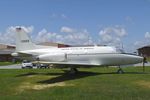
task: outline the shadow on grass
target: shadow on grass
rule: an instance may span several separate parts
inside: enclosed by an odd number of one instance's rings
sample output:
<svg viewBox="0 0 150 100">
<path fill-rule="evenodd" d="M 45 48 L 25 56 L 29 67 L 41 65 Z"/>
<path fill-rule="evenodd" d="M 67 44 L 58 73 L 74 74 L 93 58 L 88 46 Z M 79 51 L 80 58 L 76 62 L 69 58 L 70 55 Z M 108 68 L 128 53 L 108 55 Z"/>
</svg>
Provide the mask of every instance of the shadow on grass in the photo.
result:
<svg viewBox="0 0 150 100">
<path fill-rule="evenodd" d="M 65 81 L 78 79 L 86 77 L 99 75 L 102 73 L 89 72 L 81 71 L 76 74 L 64 73 L 56 77 L 46 80 L 37 82 L 37 83 L 46 84 L 50 84 L 60 82 L 64 82 Z"/>
<path fill-rule="evenodd" d="M 121 75 L 119 73 L 115 72 L 103 72 L 105 73 L 101 72 L 103 73 L 90 72 L 84 71 L 80 71 L 76 74 L 70 74 L 69 71 L 65 70 L 62 70 L 66 73 L 59 72 L 61 73 L 39 73 L 41 72 L 38 73 L 34 72 L 30 72 L 22 74 L 17 75 L 16 77 L 23 77 L 33 75 L 53 75 L 51 76 L 61 75 L 75 77 L 75 76 L 77 77 L 81 76 L 82 77 L 86 76 L 84 77 L 89 76 L 101 75 L 108 74 L 116 74 Z M 123 72 L 125 73 L 121 73 L 124 74 L 150 74 L 149 72 Z"/>
<path fill-rule="evenodd" d="M 107 72 L 101 73 L 95 72 L 81 71 L 80 71 L 76 74 L 70 74 L 68 71 L 64 70 L 65 73 L 62 72 L 58 73 L 42 73 L 38 72 L 40 73 L 30 72 L 23 74 L 18 75 L 15 77 L 23 77 L 33 75 L 46 75 L 57 76 L 52 78 L 51 79 L 39 81 L 36 83 L 47 84 L 51 84 L 59 82 L 64 82 L 65 81 L 78 79 L 87 77 L 91 76 L 102 75 L 115 74 L 122 75 L 117 73 L 118 72 Z M 150 74 L 150 73 L 142 72 L 126 72 L 124 73 L 122 74 Z"/>
<path fill-rule="evenodd" d="M 120 75 L 118 73 L 114 72 L 107 73 L 103 73 L 89 72 L 81 71 L 76 74 L 74 74 L 64 73 L 56 77 L 50 79 L 37 82 L 37 83 L 46 84 L 50 84 L 60 82 L 64 82 L 65 81 L 78 79 L 87 77 L 92 76 L 110 74 L 116 74 Z M 126 72 L 123 74 L 145 74 L 147 73 L 135 72 Z"/>
</svg>

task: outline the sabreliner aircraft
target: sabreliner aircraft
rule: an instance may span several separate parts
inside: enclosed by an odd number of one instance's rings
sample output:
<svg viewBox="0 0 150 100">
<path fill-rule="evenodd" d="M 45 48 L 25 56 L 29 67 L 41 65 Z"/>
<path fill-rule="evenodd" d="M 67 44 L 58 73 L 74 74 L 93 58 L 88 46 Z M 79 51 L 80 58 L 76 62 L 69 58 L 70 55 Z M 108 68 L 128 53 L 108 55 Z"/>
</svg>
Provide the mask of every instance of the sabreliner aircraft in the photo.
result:
<svg viewBox="0 0 150 100">
<path fill-rule="evenodd" d="M 76 66 L 71 66 L 74 65 L 83 65 L 85 68 L 87 64 L 88 65 L 93 66 L 93 65 L 100 66 L 118 66 L 123 65 L 134 64 L 139 63 L 143 61 L 143 57 L 135 55 L 127 54 L 124 53 L 117 49 L 117 48 L 109 46 L 104 46 L 80 47 L 68 47 L 60 48 L 48 46 L 44 46 L 36 45 L 32 42 L 28 35 L 26 30 L 22 27 L 16 27 L 16 49 L 15 53 L 12 53 L 12 56 L 21 56 L 19 57 L 29 56 L 29 57 L 38 59 L 39 61 L 43 61 L 48 63 L 50 64 L 69 65 L 70 65 L 71 71 L 72 72 L 77 72 Z M 120 68 L 118 71 L 122 71 Z"/>
</svg>

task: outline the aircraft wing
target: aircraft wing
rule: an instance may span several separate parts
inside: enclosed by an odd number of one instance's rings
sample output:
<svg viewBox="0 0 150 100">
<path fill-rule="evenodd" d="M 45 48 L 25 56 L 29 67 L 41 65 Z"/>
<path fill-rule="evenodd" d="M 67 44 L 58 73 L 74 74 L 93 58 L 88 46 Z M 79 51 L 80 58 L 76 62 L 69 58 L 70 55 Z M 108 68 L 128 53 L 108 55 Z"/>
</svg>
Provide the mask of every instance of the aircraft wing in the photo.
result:
<svg viewBox="0 0 150 100">
<path fill-rule="evenodd" d="M 22 52 L 14 52 L 16 53 L 12 53 L 11 55 L 16 58 L 30 60 L 36 60 L 36 55 L 31 54 Z"/>
<path fill-rule="evenodd" d="M 83 66 L 81 65 L 88 66 L 94 66 L 92 65 L 96 66 L 99 66 L 101 64 L 98 64 L 94 63 L 96 64 L 91 63 L 87 63 L 79 62 L 53 62 L 39 61 L 35 61 L 32 63 L 39 63 L 48 64 L 61 65 L 79 65 Z"/>
</svg>

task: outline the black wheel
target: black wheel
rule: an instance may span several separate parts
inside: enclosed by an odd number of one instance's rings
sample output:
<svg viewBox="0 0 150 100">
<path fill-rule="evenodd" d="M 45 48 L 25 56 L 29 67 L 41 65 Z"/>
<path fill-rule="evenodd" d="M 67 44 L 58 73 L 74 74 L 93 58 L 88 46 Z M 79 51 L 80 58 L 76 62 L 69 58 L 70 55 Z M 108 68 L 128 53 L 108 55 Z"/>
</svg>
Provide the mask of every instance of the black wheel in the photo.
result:
<svg viewBox="0 0 150 100">
<path fill-rule="evenodd" d="M 74 74 L 78 73 L 78 70 L 75 68 L 71 68 L 70 70 L 70 74 Z"/>
<path fill-rule="evenodd" d="M 117 73 L 119 74 L 123 74 L 125 72 L 121 69 L 118 69 Z"/>
<path fill-rule="evenodd" d="M 31 67 L 33 66 L 29 67 L 31 69 L 34 67 Z"/>
</svg>

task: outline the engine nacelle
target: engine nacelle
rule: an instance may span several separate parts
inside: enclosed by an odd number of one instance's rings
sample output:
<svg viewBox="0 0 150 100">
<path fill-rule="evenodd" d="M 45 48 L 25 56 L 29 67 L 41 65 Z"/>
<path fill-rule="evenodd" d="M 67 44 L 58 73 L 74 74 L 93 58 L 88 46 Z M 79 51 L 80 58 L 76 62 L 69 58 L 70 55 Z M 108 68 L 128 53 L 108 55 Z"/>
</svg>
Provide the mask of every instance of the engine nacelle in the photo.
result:
<svg viewBox="0 0 150 100">
<path fill-rule="evenodd" d="M 11 56 L 16 57 L 20 56 L 19 55 L 18 53 L 11 53 Z"/>
<path fill-rule="evenodd" d="M 38 56 L 38 57 L 40 61 L 44 61 L 57 62 L 65 61 L 67 59 L 67 55 L 63 53 L 53 53 L 55 54 L 49 53 L 51 54 L 45 54 Z"/>
</svg>

